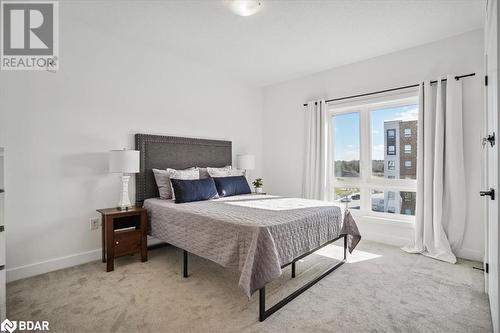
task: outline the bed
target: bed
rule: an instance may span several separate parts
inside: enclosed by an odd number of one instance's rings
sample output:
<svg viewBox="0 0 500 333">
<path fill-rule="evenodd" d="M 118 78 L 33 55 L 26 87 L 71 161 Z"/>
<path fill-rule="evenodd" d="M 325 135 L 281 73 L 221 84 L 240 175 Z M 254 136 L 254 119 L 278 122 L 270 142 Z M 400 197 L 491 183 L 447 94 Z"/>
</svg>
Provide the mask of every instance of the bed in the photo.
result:
<svg viewBox="0 0 500 333">
<path fill-rule="evenodd" d="M 347 250 L 352 251 L 362 238 L 351 215 L 328 202 L 295 198 L 253 194 L 241 195 L 213 200 L 176 204 L 171 200 L 159 200 L 152 169 L 169 167 L 182 169 L 194 166 L 207 166 L 220 167 L 231 164 L 232 158 L 231 142 L 225 141 L 136 134 L 136 148 L 141 151 L 141 167 L 136 183 L 136 196 L 139 205 L 143 205 L 148 211 L 152 236 L 177 247 L 183 251 L 183 276 L 187 277 L 188 253 L 194 254 L 240 272 L 239 286 L 249 298 L 255 291 L 259 290 L 259 320 L 264 320 L 327 275 L 342 265 L 346 261 Z M 292 265 L 292 278 L 295 277 L 295 266 L 297 261 L 317 250 L 337 240 L 343 240 L 344 259 L 267 310 L 265 303 L 265 285 L 281 276 L 285 266 Z"/>
</svg>

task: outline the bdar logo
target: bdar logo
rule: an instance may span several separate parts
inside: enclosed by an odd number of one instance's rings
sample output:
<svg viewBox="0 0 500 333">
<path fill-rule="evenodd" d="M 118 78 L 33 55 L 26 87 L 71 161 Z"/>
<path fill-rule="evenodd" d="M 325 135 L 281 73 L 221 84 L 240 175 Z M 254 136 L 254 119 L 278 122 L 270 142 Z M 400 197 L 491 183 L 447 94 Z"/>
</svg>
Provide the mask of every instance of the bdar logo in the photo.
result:
<svg viewBox="0 0 500 333">
<path fill-rule="evenodd" d="M 22 320 L 16 321 L 10 321 L 9 319 L 5 319 L 0 325 L 0 331 L 12 333 L 17 329 L 20 331 L 50 331 L 49 326 L 49 321 L 26 321 Z"/>
<path fill-rule="evenodd" d="M 6 319 L 1 323 L 0 328 L 2 332 L 6 332 L 7 331 L 11 333 L 15 331 L 17 327 L 17 322 L 15 321 L 11 321 L 7 319 Z"/>
</svg>

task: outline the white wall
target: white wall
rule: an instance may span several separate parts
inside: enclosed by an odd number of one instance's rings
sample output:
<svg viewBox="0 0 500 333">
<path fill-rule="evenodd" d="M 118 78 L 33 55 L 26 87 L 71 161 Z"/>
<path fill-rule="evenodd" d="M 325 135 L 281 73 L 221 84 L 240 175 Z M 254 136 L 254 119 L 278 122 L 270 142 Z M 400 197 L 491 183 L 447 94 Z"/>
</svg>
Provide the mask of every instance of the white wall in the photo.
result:
<svg viewBox="0 0 500 333">
<path fill-rule="evenodd" d="M 96 27 L 94 20 L 113 22 L 110 18 L 99 17 L 100 11 L 81 3 L 61 3 L 60 71 L 56 74 L 45 72 L 0 72 L 0 147 L 6 147 L 6 197 L 7 265 L 9 280 L 96 259 L 100 256 L 100 231 L 90 231 L 89 217 L 99 216 L 95 209 L 114 206 L 118 201 L 120 181 L 117 175 L 107 174 L 107 151 L 113 149 L 134 148 L 133 133 L 146 133 L 232 140 L 233 154 L 251 152 L 257 155 L 257 169 L 251 174 L 258 177 L 261 173 L 262 143 L 262 89 L 248 86 L 209 68 L 170 55 L 158 46 L 143 45 L 140 40 L 127 40 L 127 26 Z"/>
<path fill-rule="evenodd" d="M 264 177 L 267 191 L 272 193 L 293 196 L 301 196 L 304 139 L 304 114 L 303 103 L 313 99 L 339 97 L 417 83 L 425 79 L 435 79 L 440 75 L 450 73 L 463 74 L 475 72 L 477 77 L 464 79 L 464 112 L 465 152 L 468 195 L 467 209 L 469 213 L 467 219 L 466 232 L 460 256 L 481 261 L 484 253 L 484 219 L 481 201 L 478 195 L 480 188 L 480 160 L 481 154 L 480 141 L 481 121 L 483 105 L 483 33 L 481 29 L 469 33 L 426 45 L 348 65 L 287 82 L 266 87 L 264 93 Z M 391 224 L 360 219 L 359 224 L 364 237 L 397 245 L 404 245 L 412 235 L 412 225 L 400 224 L 398 228 Z"/>
</svg>

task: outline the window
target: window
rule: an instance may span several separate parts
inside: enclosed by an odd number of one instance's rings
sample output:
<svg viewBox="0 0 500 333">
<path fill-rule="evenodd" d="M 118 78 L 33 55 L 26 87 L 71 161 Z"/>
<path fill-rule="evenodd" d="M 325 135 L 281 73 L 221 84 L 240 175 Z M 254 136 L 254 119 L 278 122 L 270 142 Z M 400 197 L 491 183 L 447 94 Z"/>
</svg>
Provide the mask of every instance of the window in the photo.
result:
<svg viewBox="0 0 500 333">
<path fill-rule="evenodd" d="M 413 216 L 415 215 L 416 198 L 416 192 L 408 191 L 401 191 L 389 190 L 385 191 L 380 189 L 373 189 L 371 192 L 371 201 L 372 211 L 376 212 L 394 214 L 410 215 Z"/>
<path fill-rule="evenodd" d="M 335 177 L 359 177 L 360 171 L 360 124 L 359 113 L 346 113 L 348 114 L 334 115 L 332 118 L 332 123 L 334 130 L 334 163 Z"/>
<path fill-rule="evenodd" d="M 371 146 L 371 155 L 372 177 L 389 179 L 416 179 L 416 169 L 404 168 L 404 161 L 401 155 L 405 154 L 405 160 L 409 157 L 405 152 L 405 145 L 409 145 L 411 150 L 408 154 L 417 154 L 414 150 L 416 143 L 415 129 L 417 128 L 418 106 L 410 99 L 408 103 L 391 101 L 377 105 L 373 104 L 366 107 L 366 115 L 365 119 L 371 127 L 370 142 L 365 143 Z M 395 165 L 395 169 L 390 168 L 387 161 L 396 161 Z M 406 138 L 404 133 L 409 132 L 406 130 L 410 130 L 412 137 Z"/>
<path fill-rule="evenodd" d="M 350 209 L 360 209 L 360 201 L 361 197 L 359 188 L 343 188 L 335 187 L 334 190 L 334 199 L 339 205 L 343 207 L 347 207 Z"/>
<path fill-rule="evenodd" d="M 382 218 L 412 220 L 415 213 L 416 185 L 416 170 L 413 166 L 416 154 L 416 133 L 418 113 L 417 91 L 409 93 L 375 98 L 356 102 L 330 103 L 328 107 L 328 113 L 331 118 L 329 131 L 329 149 L 331 165 L 329 173 L 329 197 L 340 205 L 350 207 L 354 214 L 372 215 Z"/>
</svg>

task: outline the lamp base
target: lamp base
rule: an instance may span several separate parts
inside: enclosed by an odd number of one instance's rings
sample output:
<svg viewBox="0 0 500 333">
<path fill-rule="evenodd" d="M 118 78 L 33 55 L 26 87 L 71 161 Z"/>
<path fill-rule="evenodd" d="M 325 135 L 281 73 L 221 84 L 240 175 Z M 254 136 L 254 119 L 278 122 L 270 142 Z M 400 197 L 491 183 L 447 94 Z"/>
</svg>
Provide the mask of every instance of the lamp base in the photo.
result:
<svg viewBox="0 0 500 333">
<path fill-rule="evenodd" d="M 129 196 L 129 184 L 130 176 L 126 175 L 122 175 L 122 188 L 121 197 L 117 208 L 120 210 L 127 210 L 131 207 L 132 207 Z"/>
</svg>

